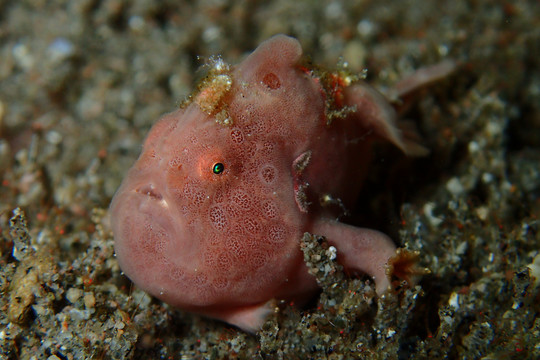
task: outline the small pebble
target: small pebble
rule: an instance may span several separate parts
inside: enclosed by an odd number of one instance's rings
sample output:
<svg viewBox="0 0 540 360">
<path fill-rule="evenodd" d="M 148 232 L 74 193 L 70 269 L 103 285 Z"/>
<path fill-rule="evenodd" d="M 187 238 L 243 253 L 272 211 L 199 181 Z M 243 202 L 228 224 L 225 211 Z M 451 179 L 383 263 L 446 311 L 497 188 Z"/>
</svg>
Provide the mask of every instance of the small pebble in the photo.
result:
<svg viewBox="0 0 540 360">
<path fill-rule="evenodd" d="M 93 293 L 86 293 L 84 296 L 84 303 L 86 308 L 94 308 L 96 301 L 95 297 Z"/>
<path fill-rule="evenodd" d="M 69 302 L 73 304 L 77 302 L 79 300 L 82 295 L 82 290 L 81 290 L 77 288 L 69 288 L 66 293 L 66 297 Z"/>
</svg>

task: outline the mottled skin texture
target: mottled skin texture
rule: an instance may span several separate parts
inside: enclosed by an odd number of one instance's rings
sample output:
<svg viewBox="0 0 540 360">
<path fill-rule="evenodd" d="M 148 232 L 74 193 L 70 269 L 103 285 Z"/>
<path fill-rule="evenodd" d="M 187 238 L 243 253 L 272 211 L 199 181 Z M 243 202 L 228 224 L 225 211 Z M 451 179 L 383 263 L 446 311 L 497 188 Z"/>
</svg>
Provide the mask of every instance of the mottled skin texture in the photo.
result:
<svg viewBox="0 0 540 360">
<path fill-rule="evenodd" d="M 304 231 L 324 236 L 338 249 L 338 260 L 347 270 L 366 273 L 373 277 L 379 294 L 390 286 L 384 268 L 386 261 L 395 254 L 395 246 L 387 236 L 376 231 L 345 225 L 333 219 L 356 199 L 369 162 L 371 139 L 385 138 L 405 151 L 414 152 L 414 145 L 404 142 L 394 124 L 395 113 L 382 95 L 362 82 L 338 86 L 338 93 L 323 88 L 321 79 L 303 64 L 301 47 L 297 41 L 285 36 L 276 36 L 263 43 L 245 61 L 230 69 L 220 69 L 224 65 L 217 62 L 212 81 L 204 84 L 188 105 L 163 117 L 148 134 L 140 157 L 126 177 L 111 204 L 111 214 L 117 257 L 123 271 L 138 286 L 164 301 L 177 307 L 223 320 L 248 331 L 258 331 L 271 308 L 268 303 L 273 299 L 286 299 L 301 303 L 311 298 L 317 290 L 316 280 L 307 272 L 299 244 Z M 334 110 L 348 109 L 342 117 L 334 118 L 328 125 L 328 99 L 333 101 Z M 223 164 L 222 172 L 215 173 L 215 164 Z M 217 123 L 216 119 L 225 117 L 229 124 Z"/>
</svg>

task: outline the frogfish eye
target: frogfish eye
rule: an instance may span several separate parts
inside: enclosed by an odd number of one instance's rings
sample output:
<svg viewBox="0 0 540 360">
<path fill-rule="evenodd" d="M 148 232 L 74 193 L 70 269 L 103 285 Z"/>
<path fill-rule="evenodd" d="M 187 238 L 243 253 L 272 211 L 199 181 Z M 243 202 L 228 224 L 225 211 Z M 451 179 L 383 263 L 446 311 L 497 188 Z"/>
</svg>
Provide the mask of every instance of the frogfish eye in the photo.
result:
<svg viewBox="0 0 540 360">
<path fill-rule="evenodd" d="M 221 174 L 224 170 L 224 165 L 221 163 L 217 163 L 215 164 L 214 164 L 212 169 L 213 173 L 217 175 Z"/>
</svg>

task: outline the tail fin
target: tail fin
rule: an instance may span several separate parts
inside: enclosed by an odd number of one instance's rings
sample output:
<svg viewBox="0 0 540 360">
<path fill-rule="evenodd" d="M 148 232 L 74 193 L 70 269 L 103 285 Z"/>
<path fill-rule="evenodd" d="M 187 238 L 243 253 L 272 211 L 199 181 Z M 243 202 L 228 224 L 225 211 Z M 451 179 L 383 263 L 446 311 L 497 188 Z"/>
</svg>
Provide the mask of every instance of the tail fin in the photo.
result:
<svg viewBox="0 0 540 360">
<path fill-rule="evenodd" d="M 345 89 L 345 94 L 347 105 L 352 107 L 356 107 L 356 113 L 363 126 L 367 128 L 377 136 L 391 142 L 403 151 L 407 156 L 424 156 L 428 154 L 429 150 L 418 143 L 419 136 L 410 124 L 397 124 L 397 113 L 385 96 L 363 81 L 359 81 Z"/>
</svg>

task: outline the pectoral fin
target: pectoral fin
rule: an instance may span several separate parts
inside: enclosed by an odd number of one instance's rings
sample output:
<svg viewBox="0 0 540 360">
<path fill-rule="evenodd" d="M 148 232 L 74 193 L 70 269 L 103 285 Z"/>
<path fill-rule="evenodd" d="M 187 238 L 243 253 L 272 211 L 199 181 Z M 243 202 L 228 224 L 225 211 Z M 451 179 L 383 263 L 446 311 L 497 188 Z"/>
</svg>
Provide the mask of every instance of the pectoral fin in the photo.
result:
<svg viewBox="0 0 540 360">
<path fill-rule="evenodd" d="M 390 238 L 386 235 L 375 230 L 356 227 L 328 219 L 321 219 L 314 222 L 313 228 L 310 232 L 314 234 L 325 236 L 328 242 L 337 248 L 337 261 L 347 270 L 354 272 L 362 272 L 371 276 L 374 280 L 376 284 L 376 291 L 380 295 L 390 288 L 390 281 L 386 273 L 386 265 L 389 259 L 396 254 L 396 247 Z"/>
</svg>

